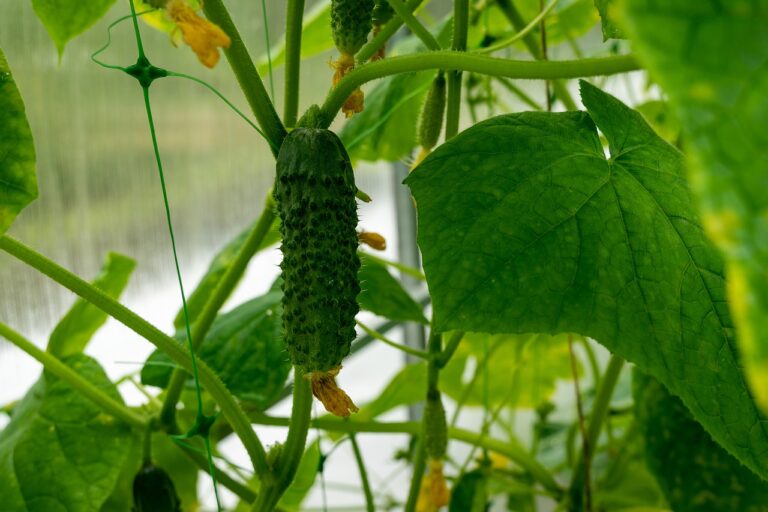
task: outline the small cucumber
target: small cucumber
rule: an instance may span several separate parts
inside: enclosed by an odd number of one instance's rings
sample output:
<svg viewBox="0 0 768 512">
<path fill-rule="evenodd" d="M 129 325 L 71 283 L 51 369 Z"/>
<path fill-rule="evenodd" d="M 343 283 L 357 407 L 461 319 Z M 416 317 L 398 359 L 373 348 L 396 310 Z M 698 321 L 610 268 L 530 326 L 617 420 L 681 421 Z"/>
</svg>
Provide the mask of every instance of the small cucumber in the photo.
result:
<svg viewBox="0 0 768 512">
<path fill-rule="evenodd" d="M 135 476 L 133 483 L 134 512 L 181 512 L 181 502 L 175 490 L 174 484 L 170 477 L 164 470 L 150 463 L 144 465 Z"/>
<path fill-rule="evenodd" d="M 355 336 L 355 316 L 359 310 L 357 296 L 360 291 L 358 272 L 360 265 L 358 255 L 356 188 L 350 160 L 339 138 L 329 130 L 303 127 L 293 130 L 285 139 L 277 157 L 277 179 L 274 192 L 281 220 L 283 288 L 283 317 L 284 337 L 291 360 L 311 382 L 315 396 L 334 414 L 345 416 L 357 409 L 345 393 L 336 387 L 335 378 Z"/>
</svg>

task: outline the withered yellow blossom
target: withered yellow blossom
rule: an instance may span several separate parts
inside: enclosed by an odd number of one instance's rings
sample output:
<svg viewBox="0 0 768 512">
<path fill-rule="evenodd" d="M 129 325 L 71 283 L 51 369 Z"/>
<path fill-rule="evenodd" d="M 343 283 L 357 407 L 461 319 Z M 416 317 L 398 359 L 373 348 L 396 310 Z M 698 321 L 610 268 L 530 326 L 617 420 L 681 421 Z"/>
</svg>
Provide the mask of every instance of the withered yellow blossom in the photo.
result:
<svg viewBox="0 0 768 512">
<path fill-rule="evenodd" d="M 386 249 L 386 240 L 381 234 L 373 232 L 361 231 L 358 234 L 358 238 L 360 242 L 367 245 L 376 250 L 382 251 Z"/>
<path fill-rule="evenodd" d="M 216 65 L 220 57 L 219 48 L 229 48 L 231 41 L 229 37 L 221 28 L 209 21 L 199 16 L 186 0 L 170 0 L 165 7 L 167 13 L 182 33 L 184 42 L 195 52 L 201 63 L 210 68 Z"/>
<path fill-rule="evenodd" d="M 429 463 L 429 470 L 426 476 L 423 478 L 416 506 L 416 512 L 436 512 L 441 508 L 449 504 L 450 500 L 450 491 L 443 475 L 443 465 L 441 460 L 432 459 Z"/>
</svg>

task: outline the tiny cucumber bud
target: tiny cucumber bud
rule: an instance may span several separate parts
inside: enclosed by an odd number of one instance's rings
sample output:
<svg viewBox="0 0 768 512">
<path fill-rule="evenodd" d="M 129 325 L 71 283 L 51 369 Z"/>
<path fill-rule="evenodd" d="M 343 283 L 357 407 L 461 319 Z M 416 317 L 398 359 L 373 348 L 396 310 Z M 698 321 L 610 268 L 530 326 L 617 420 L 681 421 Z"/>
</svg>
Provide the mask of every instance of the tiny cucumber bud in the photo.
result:
<svg viewBox="0 0 768 512">
<path fill-rule="evenodd" d="M 136 475 L 133 482 L 133 488 L 134 512 L 181 512 L 181 503 L 170 476 L 162 469 L 153 465 L 151 462 L 143 466 Z"/>
<path fill-rule="evenodd" d="M 431 459 L 440 460 L 444 458 L 447 448 L 447 434 L 446 413 L 439 392 L 435 391 L 431 391 L 428 395 L 423 413 L 424 417 L 423 426 L 424 430 L 423 435 L 426 453 Z"/>
<path fill-rule="evenodd" d="M 353 56 L 365 43 L 372 26 L 372 16 L 375 0 L 331 0 L 331 23 L 333 39 L 337 48 L 342 54 Z"/>
<path fill-rule="evenodd" d="M 266 457 L 268 466 L 274 470 L 278 466 L 283 449 L 283 444 L 278 442 L 269 448 L 268 452 Z"/>
<path fill-rule="evenodd" d="M 429 150 L 437 144 L 442 128 L 443 119 L 446 102 L 446 81 L 443 73 L 441 71 L 433 81 L 421 110 L 418 126 L 418 144 L 424 149 Z"/>
</svg>

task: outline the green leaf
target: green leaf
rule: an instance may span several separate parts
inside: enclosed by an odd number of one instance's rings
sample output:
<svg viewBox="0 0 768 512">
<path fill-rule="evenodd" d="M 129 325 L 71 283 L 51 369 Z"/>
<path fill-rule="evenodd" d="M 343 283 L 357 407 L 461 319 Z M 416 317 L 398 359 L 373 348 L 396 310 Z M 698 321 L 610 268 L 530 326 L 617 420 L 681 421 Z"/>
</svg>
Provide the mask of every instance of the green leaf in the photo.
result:
<svg viewBox="0 0 768 512">
<path fill-rule="evenodd" d="M 658 135 L 674 145 L 678 145 L 680 136 L 681 126 L 668 101 L 654 100 L 650 100 L 634 107 L 635 109 L 643 115 L 646 120 Z"/>
<path fill-rule="evenodd" d="M 56 46 L 60 57 L 67 42 L 87 29 L 102 17 L 116 0 L 32 0 L 33 7 L 38 17 L 42 22 Z"/>
<path fill-rule="evenodd" d="M 671 3 L 634 0 L 627 3 L 626 24 L 639 55 L 668 96 L 684 128 L 687 143 L 691 151 L 690 180 L 699 200 L 704 228 L 725 256 L 729 278 L 728 296 L 736 324 L 739 328 L 739 345 L 751 387 L 763 409 L 768 412 L 768 220 L 768 154 L 768 134 L 763 127 L 768 116 L 768 69 L 765 64 L 768 59 L 768 33 L 765 29 L 768 12 L 768 0 L 734 0 L 722 3 L 681 0 Z"/>
<path fill-rule="evenodd" d="M 763 511 L 768 500 L 768 482 L 763 481 L 720 447 L 692 416 L 688 410 L 678 398 L 670 394 L 659 381 L 636 370 L 633 376 L 636 420 L 645 441 L 645 453 L 648 466 L 660 485 L 672 509 L 676 512 L 691 512 L 703 510 L 753 512 Z"/>
<path fill-rule="evenodd" d="M 193 323 L 202 311 L 207 301 L 239 253 L 258 220 L 241 232 L 214 256 L 206 272 L 191 295 L 187 298 L 187 305 L 190 322 Z M 257 251 L 262 250 L 275 244 L 280 240 L 279 223 L 274 221 Z M 174 327 L 181 329 L 184 325 L 184 317 L 183 310 L 179 310 L 174 320 Z"/>
<path fill-rule="evenodd" d="M 550 336 L 543 334 L 513 335 L 494 335 L 467 333 L 445 370 L 441 371 L 440 388 L 450 397 L 467 405 L 482 406 L 493 409 L 503 404 L 512 407 L 534 408 L 551 397 L 558 379 L 572 379 L 572 374 L 567 335 Z M 477 381 L 470 387 L 472 377 L 464 378 L 469 367 L 477 367 Z"/>
<path fill-rule="evenodd" d="M 0 49 L 0 235 L 4 234 L 20 211 L 37 198 L 38 192 L 35 171 L 35 152 L 32 134 L 26 117 L 24 104 L 18 90 L 3 52 Z"/>
<path fill-rule="evenodd" d="M 330 10 L 331 0 L 321 0 L 310 10 L 304 14 L 302 28 L 301 57 L 302 61 L 334 48 L 330 23 Z M 273 71 L 278 67 L 284 65 L 285 59 L 285 40 L 283 35 L 278 43 L 271 47 L 271 55 Z M 265 54 L 259 57 L 257 67 L 259 74 L 263 76 L 267 75 L 269 71 L 269 58 Z M 331 71 L 328 72 L 328 83 L 330 84 Z"/>
<path fill-rule="evenodd" d="M 603 42 L 613 38 L 616 39 L 626 38 L 622 30 L 617 23 L 617 11 L 618 9 L 616 0 L 594 0 L 595 5 L 599 12 L 602 22 Z"/>
<path fill-rule="evenodd" d="M 472 127 L 439 148 L 406 179 L 418 204 L 419 242 L 434 308 L 433 325 L 437 331 L 459 330 L 496 333 L 533 332 L 551 333 L 574 332 L 588 336 L 657 377 L 684 401 L 715 439 L 760 475 L 768 475 L 766 423 L 750 397 L 742 375 L 726 301 L 722 261 L 706 239 L 693 210 L 679 152 L 656 135 L 638 113 L 586 82 L 581 82 L 582 98 L 590 113 L 521 113 L 497 117 Z M 610 144 L 610 159 L 604 155 L 595 123 Z"/>
<path fill-rule="evenodd" d="M 400 282 L 391 275 L 384 265 L 359 251 L 361 266 L 359 273 L 359 278 L 362 290 L 358 296 L 358 301 L 361 308 L 392 320 L 399 321 L 412 321 L 424 323 L 428 323 L 419 304 L 404 290 Z"/>
<path fill-rule="evenodd" d="M 272 405 L 280 396 L 291 368 L 280 333 L 282 329 L 280 308 L 281 292 L 272 291 L 264 295 L 243 304 L 217 318 L 197 353 L 222 380 L 230 391 L 239 398 L 250 402 L 264 409 Z M 167 387 L 173 368 L 170 358 L 160 351 L 155 351 L 149 357 L 141 373 L 141 379 L 144 384 L 160 387 Z M 178 338 L 184 339 L 183 331 Z M 193 385 L 190 377 L 189 384 Z"/>
<path fill-rule="evenodd" d="M 278 508 L 287 512 L 300 512 L 302 504 L 315 482 L 319 470 L 321 457 L 319 440 L 318 439 L 306 448 L 301 460 L 295 476 L 289 487 L 281 498 L 279 502 Z"/>
<path fill-rule="evenodd" d="M 72 307 L 55 327 L 49 339 L 47 350 L 58 358 L 82 352 L 97 330 L 106 322 L 108 315 L 88 302 L 79 298 Z M 91 284 L 111 297 L 117 299 L 125 288 L 136 264 L 134 259 L 112 252 L 108 253 L 100 273 Z"/>
<path fill-rule="evenodd" d="M 3 510 L 9 512 L 57 511 L 78 512 L 91 512 L 100 508 L 114 488 L 123 463 L 128 456 L 131 444 L 131 429 L 104 413 L 88 399 L 54 376 L 44 373 L 15 409 L 10 423 L 0 434 L 0 493 Z M 83 355 L 76 355 L 65 359 L 65 363 L 116 401 L 123 402 L 117 390 L 95 361 Z"/>
<path fill-rule="evenodd" d="M 451 491 L 451 497 L 449 505 L 449 512 L 485 512 L 487 498 L 485 489 L 486 479 L 483 470 L 478 469 L 463 474 Z"/>
</svg>

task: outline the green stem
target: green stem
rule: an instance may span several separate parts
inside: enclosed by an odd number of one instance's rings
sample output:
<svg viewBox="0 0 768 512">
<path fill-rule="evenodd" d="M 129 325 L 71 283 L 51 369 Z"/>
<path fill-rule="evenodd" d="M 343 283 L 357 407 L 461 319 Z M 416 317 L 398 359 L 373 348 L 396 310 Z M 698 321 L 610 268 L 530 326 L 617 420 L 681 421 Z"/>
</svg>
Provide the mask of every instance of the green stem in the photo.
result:
<svg viewBox="0 0 768 512">
<path fill-rule="evenodd" d="M 475 432 L 459 428 L 449 427 L 446 434 L 451 439 L 497 452 L 513 461 L 528 472 L 548 490 L 558 495 L 562 493 L 562 489 L 547 470 L 525 449 L 520 441 L 513 437 L 503 441 L 487 437 Z M 396 433 L 416 435 L 422 433 L 422 426 L 420 422 L 385 422 L 354 420 L 341 420 L 330 418 L 318 418 L 311 421 L 311 427 L 329 431 L 367 433 Z M 271 426 L 287 426 L 291 420 L 284 418 L 268 416 L 261 413 L 253 413 L 250 415 L 252 423 Z"/>
<path fill-rule="evenodd" d="M 361 451 L 357 442 L 355 433 L 350 432 L 349 437 L 352 447 L 354 455 L 360 474 L 362 486 L 366 501 L 366 506 L 367 512 L 375 512 L 375 504 L 373 495 L 371 490 L 366 468 L 362 456 Z"/>
<path fill-rule="evenodd" d="M 516 96 L 524 103 L 536 111 L 541 111 L 545 109 L 540 105 L 521 89 L 510 80 L 506 78 L 500 77 L 494 77 L 500 83 L 510 92 Z"/>
<path fill-rule="evenodd" d="M 299 98 L 301 46 L 303 15 L 305 0 L 287 0 L 285 42 L 285 82 L 284 89 L 285 93 L 284 104 L 284 122 L 287 127 L 294 127 L 297 121 Z"/>
<path fill-rule="evenodd" d="M 271 193 L 267 193 L 265 205 L 259 219 L 234 260 L 219 282 L 195 321 L 191 336 L 194 351 L 199 349 L 205 337 L 212 326 L 219 311 L 238 283 L 246 270 L 248 264 L 261 245 L 275 219 L 274 203 Z M 160 417 L 162 423 L 172 431 L 175 427 L 175 419 L 176 407 L 188 374 L 180 369 L 175 369 L 172 375 L 163 404 Z"/>
<path fill-rule="evenodd" d="M 420 491 L 421 483 L 426 466 L 426 451 L 423 437 L 418 437 L 414 450 L 413 469 L 412 478 L 410 483 L 408 497 L 404 509 L 405 512 L 413 512 L 415 511 Z"/>
<path fill-rule="evenodd" d="M 254 502 L 257 498 L 257 493 L 252 489 L 231 476 L 220 467 L 216 467 L 215 472 L 217 476 L 217 481 L 241 499 L 249 503 Z M 204 471 L 209 471 L 209 465 L 207 457 L 200 453 L 190 446 L 186 444 L 177 443 L 176 445 L 183 451 L 185 455 L 193 461 L 198 467 Z"/>
<path fill-rule="evenodd" d="M 328 94 L 322 108 L 325 127 L 330 125 L 346 99 L 355 89 L 370 81 L 392 75 L 434 69 L 459 70 L 488 75 L 520 79 L 540 79 L 573 78 L 622 73 L 640 69 L 640 65 L 633 56 L 627 55 L 565 61 L 518 61 L 451 51 L 439 51 L 387 58 L 358 67 L 343 78 Z"/>
<path fill-rule="evenodd" d="M 0 335 L 41 363 L 45 369 L 67 383 L 74 389 L 100 407 L 101 409 L 138 430 L 145 431 L 148 425 L 148 419 L 110 397 L 85 379 L 53 355 L 40 349 L 26 338 L 0 321 Z"/>
<path fill-rule="evenodd" d="M 519 32 L 523 31 L 527 25 L 511 0 L 497 0 L 497 5 L 513 26 Z M 562 102 L 567 110 L 577 110 L 577 106 L 574 100 L 563 81 L 556 78 L 572 78 L 570 77 L 555 77 L 552 81 L 552 85 L 555 93 Z M 542 49 L 534 34 L 529 32 L 523 38 L 523 42 L 526 46 L 533 57 L 538 60 L 544 60 L 544 55 Z"/>
<path fill-rule="evenodd" d="M 549 4 L 534 18 L 524 27 L 516 33 L 509 37 L 491 46 L 475 50 L 476 53 L 491 53 L 507 47 L 522 39 L 535 29 L 539 23 L 543 21 L 543 20 L 556 5 L 559 0 L 551 0 Z"/>
<path fill-rule="evenodd" d="M 431 357 L 429 354 L 425 352 L 408 346 L 403 344 L 397 343 L 387 338 L 356 319 L 356 324 L 363 329 L 364 332 L 368 335 L 383 342 L 388 345 L 403 352 L 422 359 L 427 360 Z"/>
<path fill-rule="evenodd" d="M 255 512 L 270 512 L 274 510 L 279 500 L 292 481 L 303 455 L 311 419 L 311 409 L 313 397 L 309 382 L 298 367 L 294 367 L 294 384 L 292 413 L 288 426 L 287 438 L 277 462 L 277 467 L 268 478 L 262 480 L 262 487 L 257 500 L 251 510 Z"/>
<path fill-rule="evenodd" d="M 208 19 L 219 26 L 231 38 L 231 44 L 229 48 L 224 50 L 225 54 L 243 92 L 259 124 L 269 140 L 272 151 L 276 155 L 285 136 L 286 131 L 276 112 L 257 70 L 240 35 L 229 14 L 222 0 L 206 0 L 203 4 L 203 9 Z"/>
<path fill-rule="evenodd" d="M 4 234 L 0 239 L 0 248 L 23 262 L 36 269 L 114 318 L 153 344 L 188 372 L 192 373 L 192 362 L 189 354 L 177 341 L 165 334 L 147 321 L 100 290 L 49 259 Z M 219 406 L 222 413 L 242 442 L 253 464 L 257 474 L 262 475 L 268 471 L 265 449 L 253 430 L 247 417 L 239 405 L 217 376 L 200 360 L 198 366 L 200 381 Z"/>
<path fill-rule="evenodd" d="M 356 60 L 359 64 L 363 64 L 369 60 L 379 49 L 383 47 L 386 43 L 397 31 L 403 24 L 403 20 L 398 16 L 393 16 L 393 18 L 382 27 L 379 33 L 361 48 L 356 55 Z M 406 9 L 410 12 L 414 12 L 424 0 L 409 0 L 406 4 Z"/>
<path fill-rule="evenodd" d="M 462 331 L 457 331 L 452 334 L 445 347 L 437 358 L 437 366 L 441 369 L 445 367 L 452 357 L 463 338 L 465 333 Z"/>
<path fill-rule="evenodd" d="M 457 134 L 459 129 L 461 101 L 462 73 L 460 69 L 455 69 L 448 72 L 447 81 L 446 120 L 445 140 L 449 140 Z M 457 52 L 462 52 L 466 50 L 467 43 L 469 8 L 469 0 L 454 0 L 453 31 L 453 36 L 452 49 Z"/>
<path fill-rule="evenodd" d="M 441 46 L 431 33 L 424 27 L 413 14 L 411 9 L 400 0 L 387 0 L 395 12 L 412 32 L 423 42 L 427 49 L 435 51 L 441 49 Z"/>
<path fill-rule="evenodd" d="M 603 423 L 608 413 L 612 396 L 625 362 L 620 356 L 612 354 L 602 380 L 600 387 L 598 388 L 588 424 L 586 441 L 592 452 L 596 451 L 597 444 Z M 584 454 L 580 453 L 575 463 L 567 497 L 571 508 L 568 510 L 579 511 L 583 509 L 583 500 L 585 469 L 585 464 L 591 464 L 591 459 L 584 460 Z"/>
</svg>

